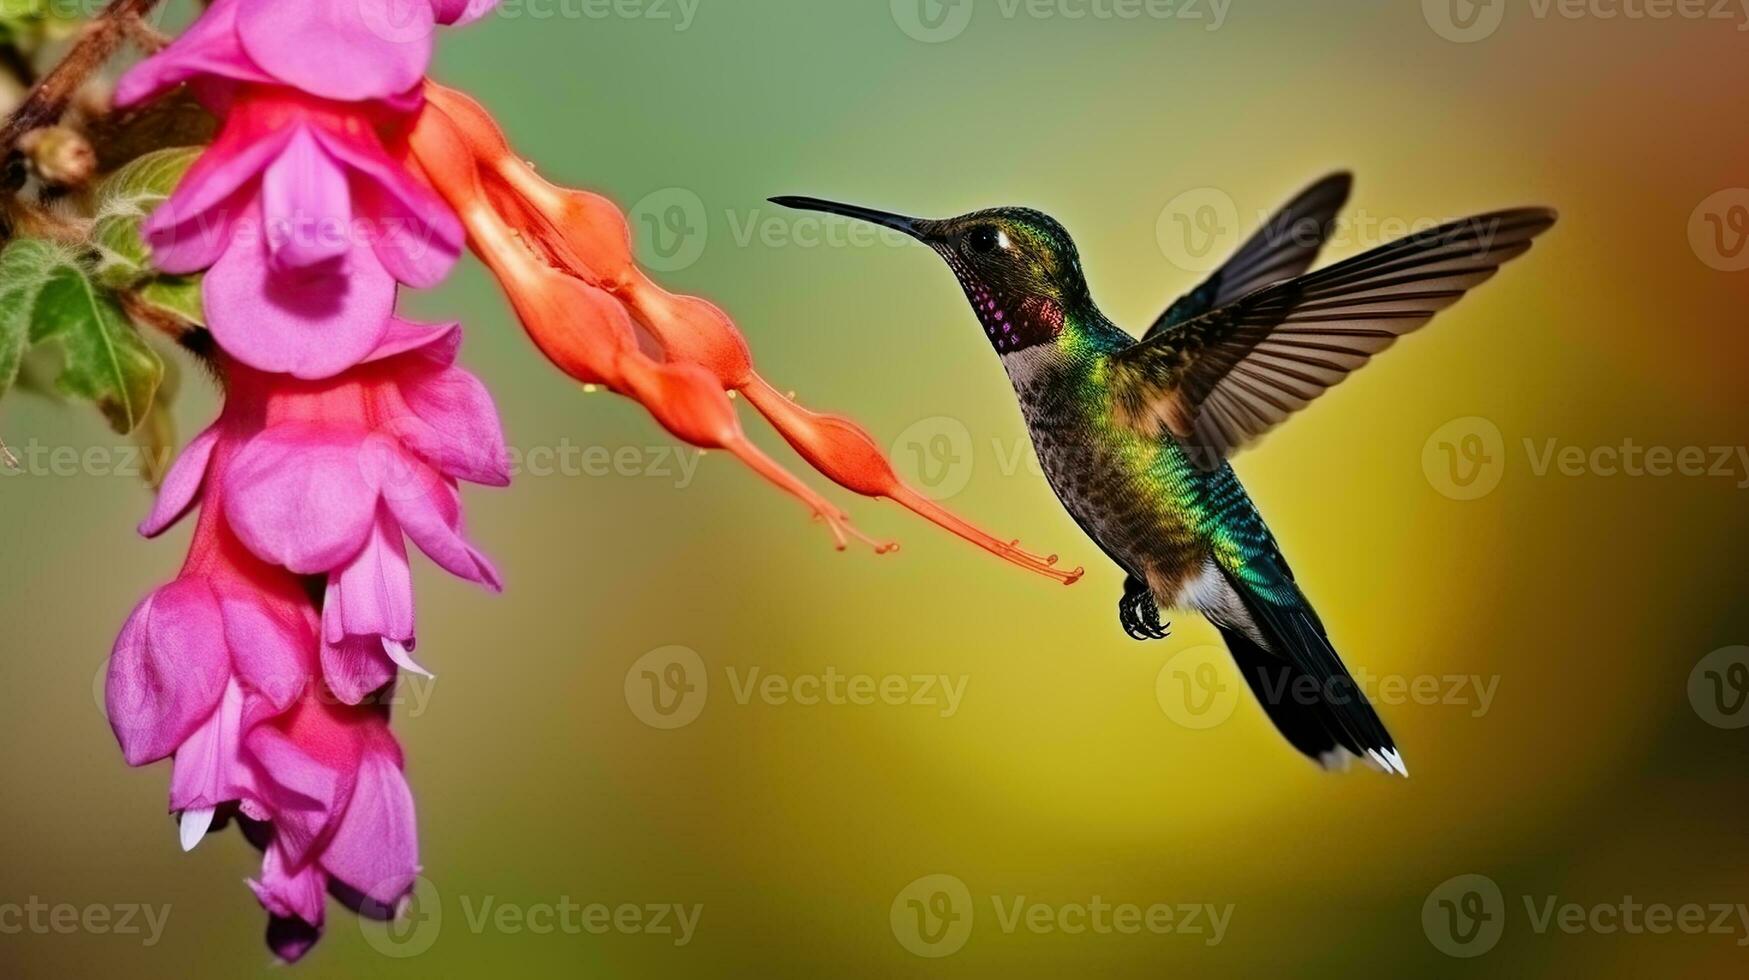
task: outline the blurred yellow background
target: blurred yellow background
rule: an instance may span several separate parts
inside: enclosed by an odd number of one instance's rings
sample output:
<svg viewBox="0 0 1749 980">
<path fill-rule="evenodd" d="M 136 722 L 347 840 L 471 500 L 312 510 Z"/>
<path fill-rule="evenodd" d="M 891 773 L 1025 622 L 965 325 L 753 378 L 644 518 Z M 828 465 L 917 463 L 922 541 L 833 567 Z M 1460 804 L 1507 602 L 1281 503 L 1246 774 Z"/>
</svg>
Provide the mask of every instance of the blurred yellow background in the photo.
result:
<svg viewBox="0 0 1749 980">
<path fill-rule="evenodd" d="M 467 495 L 472 534 L 503 568 L 509 591 L 494 598 L 421 568 L 421 658 L 441 679 L 407 687 L 397 721 L 418 801 L 425 876 L 417 923 L 393 933 L 331 908 L 328 935 L 298 976 L 1534 976 L 1738 975 L 1749 927 L 1637 935 L 1597 906 L 1749 903 L 1749 714 L 1731 686 L 1749 643 L 1746 409 L 1749 190 L 1738 98 L 1749 84 L 1746 17 L 1653 19 L 1530 4 L 1187 2 L 508 0 L 498 16 L 442 38 L 437 76 L 480 97 L 547 176 L 604 192 L 634 211 L 642 251 L 670 286 L 710 297 L 734 314 L 773 383 L 868 425 L 912 477 L 981 524 L 1090 569 L 1067 590 L 997 562 L 885 503 L 848 500 L 862 528 L 903 541 L 899 555 L 838 554 L 803 512 L 721 454 L 693 460 L 629 402 L 579 392 L 538 357 L 477 264 L 406 309 L 467 324 L 464 360 L 493 390 L 525 470 L 511 490 Z M 1320 774 L 1281 741 L 1246 694 L 1183 690 L 1185 673 L 1219 637 L 1183 615 L 1166 643 L 1132 644 L 1115 621 L 1121 578 L 1063 513 L 1032 466 L 1010 388 L 948 273 L 930 253 L 764 204 L 770 194 L 815 194 L 933 216 L 1017 203 L 1054 213 L 1077 237 L 1096 297 L 1116 321 L 1138 331 L 1270 210 L 1316 176 L 1352 168 L 1358 189 L 1329 258 L 1355 254 L 1411 227 L 1506 205 L 1552 204 L 1564 221 L 1532 254 L 1236 462 L 1350 665 L 1372 675 L 1414 778 Z M 0 976 L 236 977 L 267 969 L 262 913 L 242 883 L 258 857 L 234 832 L 183 856 L 164 809 L 169 769 L 126 770 L 101 712 L 100 673 L 117 629 L 140 595 L 174 575 L 188 531 L 148 544 L 131 532 L 150 502 L 138 480 L 81 463 L 56 476 L 53 449 L 114 445 L 96 414 L 12 395 L 0 420 L 27 473 L 0 477 L 2 686 L 0 905 L 170 905 L 159 941 L 95 930 L 0 933 Z M 538 931 L 572 905 L 699 910 L 685 939 L 639 926 Z M 1092 904 L 1207 908 L 1193 932 L 1067 931 Z M 1724 450 L 1718 475 L 1610 475 L 1627 444 Z M 829 674 L 926 702 L 800 705 Z M 189 369 L 177 415 L 186 439 L 216 410 L 206 381 Z M 671 663 L 699 690 L 667 715 L 648 699 Z"/>
</svg>

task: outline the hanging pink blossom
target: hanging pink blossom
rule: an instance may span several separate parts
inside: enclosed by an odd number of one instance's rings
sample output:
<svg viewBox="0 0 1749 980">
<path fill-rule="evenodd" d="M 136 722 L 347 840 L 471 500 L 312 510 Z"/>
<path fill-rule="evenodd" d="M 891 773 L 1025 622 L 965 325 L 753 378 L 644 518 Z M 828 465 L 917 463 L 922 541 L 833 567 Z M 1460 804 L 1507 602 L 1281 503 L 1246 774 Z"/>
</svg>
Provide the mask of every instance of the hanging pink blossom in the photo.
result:
<svg viewBox="0 0 1749 980">
<path fill-rule="evenodd" d="M 414 802 L 380 697 L 402 670 L 424 672 L 411 657 L 417 638 L 407 539 L 445 570 L 497 590 L 498 572 L 464 536 L 458 483 L 507 484 L 507 456 L 495 409 L 480 381 L 455 365 L 460 329 L 414 325 L 393 317 L 400 286 L 435 286 L 459 257 L 463 232 L 448 207 L 385 151 L 378 132 L 418 105 L 434 25 L 476 19 L 494 6 L 478 0 L 216 0 L 184 36 L 121 80 L 118 101 L 133 105 L 186 81 L 223 121 L 221 133 L 142 229 L 157 269 L 176 274 L 203 272 L 203 303 L 226 393 L 220 419 L 188 446 L 168 475 L 142 533 L 157 536 L 198 506 L 200 519 L 182 576 L 146 599 L 124 626 L 112 658 L 106 698 L 114 732 L 132 766 L 173 759 L 171 801 L 187 849 L 234 818 L 263 852 L 261 874 L 249 884 L 269 914 L 268 943 L 284 961 L 304 956 L 320 936 L 328 894 L 365 915 L 392 917 L 418 873 Z"/>
<path fill-rule="evenodd" d="M 202 16 L 173 43 L 126 75 L 116 91 L 117 102 L 127 107 L 148 100 L 183 82 L 194 82 L 197 93 L 215 109 L 224 106 L 233 83 L 279 84 L 332 100 L 417 102 L 419 85 L 430 62 L 436 24 L 464 24 L 482 17 L 498 4 L 495 0 L 274 0 L 216 0 Z"/>
<path fill-rule="evenodd" d="M 462 231 L 452 211 L 384 152 L 371 124 L 376 111 L 314 99 L 283 88 L 248 88 L 235 98 L 219 138 L 191 169 L 173 196 L 153 213 L 144 230 L 156 265 L 169 273 L 207 271 L 203 300 L 214 337 L 225 350 L 251 368 L 306 378 L 329 377 L 364 359 L 381 341 L 394 304 L 397 283 L 424 288 L 443 280 L 461 253 Z"/>
<path fill-rule="evenodd" d="M 419 872 L 416 816 L 411 792 L 404 775 L 402 751 L 389 730 L 386 711 L 313 698 L 300 701 L 291 711 L 252 729 L 246 737 L 246 753 L 262 768 L 261 793 L 273 818 L 270 838 L 266 838 L 261 876 L 249 884 L 271 917 L 267 940 L 279 956 L 289 962 L 302 956 L 318 938 L 324 921 L 325 894 L 332 893 L 357 910 L 381 919 L 392 915 L 410 891 Z"/>
</svg>

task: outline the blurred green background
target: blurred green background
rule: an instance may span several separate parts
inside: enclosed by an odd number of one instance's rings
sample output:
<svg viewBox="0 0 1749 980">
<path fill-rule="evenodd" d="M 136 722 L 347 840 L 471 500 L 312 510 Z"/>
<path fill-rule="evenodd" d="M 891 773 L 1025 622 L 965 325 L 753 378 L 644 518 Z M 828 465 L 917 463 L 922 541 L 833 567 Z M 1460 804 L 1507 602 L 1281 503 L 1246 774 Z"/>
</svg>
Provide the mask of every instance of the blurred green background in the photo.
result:
<svg viewBox="0 0 1749 980">
<path fill-rule="evenodd" d="M 904 542 L 899 555 L 837 554 L 800 509 L 719 453 L 683 471 L 667 437 L 631 403 L 579 392 L 539 358 L 476 263 L 407 309 L 467 323 L 466 363 L 491 386 L 526 470 L 511 490 L 468 494 L 472 533 L 502 566 L 510 589 L 494 598 L 421 568 L 421 657 L 441 679 L 407 687 L 397 722 L 418 800 L 425 875 L 415 922 L 394 933 L 331 908 L 328 935 L 298 976 L 1476 976 L 1741 974 L 1749 921 L 1707 912 L 1699 933 L 1634 931 L 1596 906 L 1749 903 L 1749 716 L 1733 665 L 1747 663 L 1745 459 L 1749 196 L 1739 98 L 1749 81 L 1745 18 L 1636 17 L 1532 5 L 1242 0 L 1197 3 L 740 0 L 508 0 L 500 15 L 442 38 L 437 76 L 480 97 L 548 177 L 602 191 L 633 210 L 644 253 L 670 286 L 712 298 L 734 314 L 773 383 L 867 424 L 911 476 L 977 522 L 1090 569 L 1068 590 L 995 561 L 885 503 L 848 501 L 863 528 Z M 1121 577 L 1077 531 L 1031 466 L 1008 384 L 946 271 L 931 254 L 763 204 L 774 193 L 818 194 L 930 215 L 1021 203 L 1055 213 L 1078 238 L 1096 296 L 1111 317 L 1137 330 L 1288 195 L 1336 167 L 1357 172 L 1358 190 L 1331 257 L 1353 254 L 1419 224 L 1506 205 L 1554 204 L 1564 221 L 1531 255 L 1236 463 L 1351 665 L 1371 673 L 1414 778 L 1320 774 L 1281 742 L 1223 661 L 1215 690 L 1184 688 L 1216 633 L 1183 615 L 1167 643 L 1131 644 L 1115 622 Z M 103 929 L 0 933 L 0 976 L 234 977 L 268 969 L 261 912 L 241 882 L 258 858 L 234 832 L 183 855 L 164 811 L 168 769 L 126 770 L 100 710 L 101 671 L 116 630 L 140 595 L 174 575 L 188 530 L 153 544 L 132 534 L 150 499 L 137 479 L 51 456 L 115 444 L 95 414 L 12 395 L 0 431 L 31 465 L 0 480 L 0 619 L 6 683 L 0 686 L 0 905 L 170 906 L 159 941 Z M 1198 934 L 1039 930 L 1009 919 L 1018 899 L 1060 926 L 1096 900 L 1107 905 L 1215 907 Z M 1626 475 L 1610 465 L 1627 440 L 1642 448 L 1724 447 L 1720 475 Z M 935 703 L 804 704 L 744 688 L 755 676 L 804 695 L 830 671 Z M 589 905 L 701 909 L 688 941 L 629 924 L 570 936 Z M 653 710 L 648 679 L 676 663 L 697 690 L 673 715 Z M 210 387 L 190 369 L 177 415 L 186 438 L 216 410 Z M 1550 902 L 1582 908 L 1574 933 L 1541 920 Z"/>
</svg>

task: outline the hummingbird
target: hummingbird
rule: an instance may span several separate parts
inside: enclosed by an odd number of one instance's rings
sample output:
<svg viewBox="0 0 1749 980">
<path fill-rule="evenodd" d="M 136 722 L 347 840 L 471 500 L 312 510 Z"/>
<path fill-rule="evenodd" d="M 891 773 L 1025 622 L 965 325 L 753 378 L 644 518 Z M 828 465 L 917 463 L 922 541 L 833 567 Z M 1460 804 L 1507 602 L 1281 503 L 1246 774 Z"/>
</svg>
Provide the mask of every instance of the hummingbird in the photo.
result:
<svg viewBox="0 0 1749 980">
<path fill-rule="evenodd" d="M 1059 222 L 1031 208 L 1003 207 L 935 221 L 808 197 L 774 197 L 773 204 L 853 218 L 903 233 L 935 250 L 954 273 L 1010 379 L 1045 477 L 1069 515 L 1125 575 L 1118 621 L 1133 640 L 1166 639 L 1163 611 L 1197 611 L 1218 630 L 1252 692 L 1285 740 L 1329 771 L 1357 758 L 1388 774 L 1409 775 L 1401 754 L 1380 717 L 1342 661 L 1271 532 L 1228 460 L 1495 274 L 1556 223 L 1556 213 L 1543 207 L 1506 210 L 1448 222 L 1311 273 L 1353 188 L 1349 173 L 1323 178 L 1286 205 L 1200 286 L 1176 301 L 1137 339 L 1102 314 L 1090 293 L 1076 246 Z"/>
</svg>

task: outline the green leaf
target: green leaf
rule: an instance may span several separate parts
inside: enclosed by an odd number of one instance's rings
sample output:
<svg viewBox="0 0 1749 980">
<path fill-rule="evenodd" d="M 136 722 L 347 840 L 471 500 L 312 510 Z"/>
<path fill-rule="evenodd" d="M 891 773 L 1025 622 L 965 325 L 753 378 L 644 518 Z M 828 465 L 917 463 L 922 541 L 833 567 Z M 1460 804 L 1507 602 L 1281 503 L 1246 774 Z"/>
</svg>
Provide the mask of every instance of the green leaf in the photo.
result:
<svg viewBox="0 0 1749 980">
<path fill-rule="evenodd" d="M 96 277 L 105 285 L 115 287 L 129 286 L 158 273 L 150 265 L 148 248 L 141 231 L 145 218 L 171 194 L 187 170 L 203 151 L 199 146 L 154 151 L 131 161 L 104 180 L 98 187 L 91 242 L 98 254 Z"/>
<path fill-rule="evenodd" d="M 47 0 L 0 0 L 0 41 L 7 43 L 18 43 L 31 37 L 37 30 L 46 11 Z"/>
<path fill-rule="evenodd" d="M 82 11 L 75 9 L 63 9 L 78 6 L 61 0 L 0 0 L 0 43 L 12 44 L 28 55 L 46 41 L 67 37 L 73 30 Z"/>
<path fill-rule="evenodd" d="M 201 289 L 202 279 L 198 276 L 176 276 L 162 275 L 147 281 L 136 289 L 137 297 L 147 305 L 159 311 L 164 312 L 196 326 L 206 326 Z"/>
<path fill-rule="evenodd" d="M 164 357 L 165 374 L 142 423 L 133 433 L 133 439 L 142 451 L 143 460 L 142 475 L 152 489 L 159 488 L 173 460 L 177 444 L 176 428 L 171 408 L 180 387 L 179 370 L 174 359 Z"/>
<path fill-rule="evenodd" d="M 39 292 L 30 336 L 33 344 L 57 338 L 65 350 L 65 364 L 56 384 L 65 393 L 94 400 L 117 433 L 132 433 L 143 421 L 164 375 L 164 363 L 140 336 L 114 296 L 99 287 L 77 263 L 57 266 Z"/>
<path fill-rule="evenodd" d="M 21 239 L 10 242 L 0 254 L 0 396 L 9 390 L 17 376 L 25 352 L 31 341 L 31 329 L 38 298 L 57 268 L 73 260 L 70 252 L 53 243 L 37 239 Z"/>
</svg>

